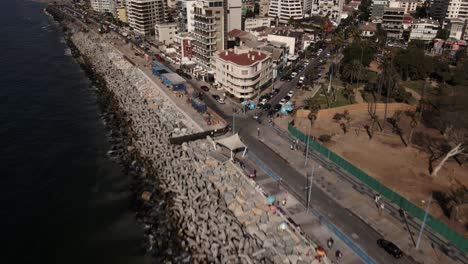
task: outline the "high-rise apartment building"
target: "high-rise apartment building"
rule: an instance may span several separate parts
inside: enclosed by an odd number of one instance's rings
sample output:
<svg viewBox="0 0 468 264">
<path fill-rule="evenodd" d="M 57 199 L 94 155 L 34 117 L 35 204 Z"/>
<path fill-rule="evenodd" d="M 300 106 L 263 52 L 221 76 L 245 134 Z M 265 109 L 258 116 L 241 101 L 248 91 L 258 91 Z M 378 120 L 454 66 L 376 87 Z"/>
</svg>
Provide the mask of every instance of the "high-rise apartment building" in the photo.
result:
<svg viewBox="0 0 468 264">
<path fill-rule="evenodd" d="M 97 12 L 104 13 L 106 12 L 114 14 L 116 7 L 116 1 L 114 0 L 91 0 L 90 3 L 93 10 Z"/>
<path fill-rule="evenodd" d="M 404 9 L 402 8 L 397 8 L 385 7 L 382 22 L 382 28 L 387 32 L 387 36 L 390 38 L 394 38 L 399 39 L 402 37 L 403 31 L 403 25 Z"/>
<path fill-rule="evenodd" d="M 165 0 L 127 0 L 127 9 L 128 21 L 130 25 L 134 30 L 136 32 L 142 35 L 149 35 L 153 33 L 155 24 L 161 24 L 167 22 L 166 15 L 166 5 Z"/>
<path fill-rule="evenodd" d="M 225 14 L 227 10 L 224 5 L 226 0 L 199 0 L 192 3 L 187 7 L 189 11 L 188 20 L 191 25 L 189 31 L 192 32 L 193 42 L 193 49 L 195 60 L 199 65 L 206 69 L 211 69 L 212 62 L 212 58 L 215 52 L 225 48 L 227 24 Z"/>
<path fill-rule="evenodd" d="M 274 19 L 283 24 L 287 24 L 291 18 L 294 19 L 303 19 L 302 0 L 270 0 L 270 3 L 268 16 Z"/>
<path fill-rule="evenodd" d="M 468 19 L 468 0 L 431 0 L 431 13 L 433 18 L 441 21 L 450 19 L 457 18 L 464 20 Z"/>
<path fill-rule="evenodd" d="M 313 4 L 313 0 L 302 0 L 302 1 L 303 15 L 306 16 L 310 16 L 311 14 Z"/>
<path fill-rule="evenodd" d="M 178 0 L 177 3 L 177 7 L 176 7 L 179 13 L 177 21 L 178 22 L 179 32 L 185 32 L 189 31 L 189 24 L 188 20 L 189 16 L 189 7 L 193 4 L 194 0 Z"/>
</svg>

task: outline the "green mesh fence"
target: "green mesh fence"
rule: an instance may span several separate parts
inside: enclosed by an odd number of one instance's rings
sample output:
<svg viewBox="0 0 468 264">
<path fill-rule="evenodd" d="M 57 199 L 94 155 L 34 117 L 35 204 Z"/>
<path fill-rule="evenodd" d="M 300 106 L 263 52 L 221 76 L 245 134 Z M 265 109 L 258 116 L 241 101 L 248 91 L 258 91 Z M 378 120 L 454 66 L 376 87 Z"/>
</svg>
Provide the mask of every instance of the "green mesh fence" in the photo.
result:
<svg viewBox="0 0 468 264">
<path fill-rule="evenodd" d="M 379 182 L 378 181 L 339 156 L 314 140 L 309 139 L 309 147 L 326 157 L 331 161 L 364 183 L 375 191 L 379 193 L 415 217 L 422 221 L 423 221 L 425 211 L 420 208 Z M 430 215 L 429 214 L 426 223 L 431 229 L 439 234 L 465 253 L 468 253 L 468 240 L 464 237 L 437 219 Z M 298 139 L 305 143 L 307 142 L 307 137 L 303 133 L 296 129 L 293 125 L 288 124 L 288 132 Z"/>
</svg>

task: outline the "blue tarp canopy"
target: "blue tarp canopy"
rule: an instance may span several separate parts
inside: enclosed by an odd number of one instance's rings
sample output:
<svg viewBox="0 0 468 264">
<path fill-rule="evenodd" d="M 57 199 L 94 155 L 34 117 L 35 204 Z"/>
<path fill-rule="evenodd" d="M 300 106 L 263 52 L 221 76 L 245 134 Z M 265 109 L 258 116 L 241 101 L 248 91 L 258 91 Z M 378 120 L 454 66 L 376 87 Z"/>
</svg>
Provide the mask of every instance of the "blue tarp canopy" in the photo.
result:
<svg viewBox="0 0 468 264">
<path fill-rule="evenodd" d="M 281 107 L 280 113 L 281 112 L 283 114 L 287 114 L 292 111 L 293 111 L 293 107 L 291 103 L 289 102 L 285 104 Z"/>
</svg>

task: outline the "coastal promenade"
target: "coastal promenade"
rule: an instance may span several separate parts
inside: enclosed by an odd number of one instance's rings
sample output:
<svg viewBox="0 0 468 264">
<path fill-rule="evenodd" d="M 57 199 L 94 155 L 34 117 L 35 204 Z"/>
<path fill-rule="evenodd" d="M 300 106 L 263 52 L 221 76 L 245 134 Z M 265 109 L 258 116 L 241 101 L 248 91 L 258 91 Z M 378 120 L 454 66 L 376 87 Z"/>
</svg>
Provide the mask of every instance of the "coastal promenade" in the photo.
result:
<svg viewBox="0 0 468 264">
<path fill-rule="evenodd" d="M 183 240 L 182 247 L 190 256 L 185 255 L 181 262 L 189 262 L 200 263 L 206 261 L 225 263 L 309 263 L 318 263 L 315 244 L 290 229 L 282 231 L 277 227 L 285 220 L 284 216 L 270 211 L 270 207 L 266 205 L 266 199 L 247 178 L 219 152 L 214 150 L 209 138 L 179 145 L 173 145 L 168 142 L 170 137 L 190 134 L 199 131 L 201 124 L 197 126 L 191 118 L 189 113 L 183 113 L 175 103 L 178 97 L 172 100 L 162 94 L 168 89 L 151 80 L 144 73 L 123 57 L 121 52 L 115 51 L 110 39 L 105 39 L 94 32 L 83 32 L 74 24 L 67 24 L 70 38 L 95 73 L 102 77 L 113 99 L 124 112 L 123 121 L 128 122 L 131 136 L 122 151 L 128 152 L 145 166 L 138 169 L 143 178 L 151 177 L 157 180 L 157 188 L 173 200 L 170 212 L 172 220 L 167 227 L 176 230 Z M 143 191 L 141 195 L 142 203 L 153 204 L 153 191 Z M 158 236 L 152 230 L 148 238 L 152 248 L 158 246 Z M 233 205 L 233 196 L 240 206 Z M 219 196 L 222 190 L 229 195 Z M 328 263 L 328 259 L 323 257 L 322 262 Z M 150 230 L 156 229 L 148 222 Z"/>
</svg>

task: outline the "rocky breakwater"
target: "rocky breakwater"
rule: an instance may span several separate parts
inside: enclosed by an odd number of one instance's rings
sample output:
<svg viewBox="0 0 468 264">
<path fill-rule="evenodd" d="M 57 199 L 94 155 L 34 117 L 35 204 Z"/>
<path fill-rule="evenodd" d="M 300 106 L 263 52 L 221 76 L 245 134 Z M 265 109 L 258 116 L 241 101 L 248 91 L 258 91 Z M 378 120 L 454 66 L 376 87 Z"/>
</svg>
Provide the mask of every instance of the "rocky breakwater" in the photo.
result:
<svg viewBox="0 0 468 264">
<path fill-rule="evenodd" d="M 259 186 L 253 180 L 249 179 L 241 169 L 229 160 L 223 162 L 216 158 L 218 155 L 213 155 L 213 149 L 214 143 L 209 137 L 207 141 L 190 142 L 186 148 L 190 156 L 195 156 L 197 161 L 197 171 L 210 181 L 216 188 L 226 204 L 236 217 L 240 223 L 244 226 L 247 233 L 262 242 L 262 250 L 255 252 L 254 256 L 262 255 L 267 256 L 275 263 L 310 263 L 319 261 L 315 258 L 315 249 L 317 245 L 303 237 L 298 230 L 288 223 L 287 219 L 278 212 L 272 211 L 270 206 L 266 203 L 266 198 Z M 328 263 L 328 259 L 321 259 L 324 263 Z M 280 228 L 282 226 L 287 228 Z"/>
<path fill-rule="evenodd" d="M 142 72 L 133 66 L 107 42 L 100 36 L 91 32 L 72 32 L 71 39 L 82 55 L 86 57 L 94 72 L 101 76 L 114 99 L 125 113 L 123 117 L 131 129 L 131 139 L 127 140 L 127 150 L 137 152 L 144 165 L 142 180 L 153 179 L 158 190 L 164 193 L 170 208 L 170 221 L 166 221 L 169 229 L 175 230 L 181 239 L 181 249 L 191 253 L 184 261 L 198 263 L 272 263 L 270 256 L 262 254 L 262 241 L 251 236 L 229 209 L 212 182 L 196 168 L 202 158 L 195 153 L 190 145 L 177 146 L 169 144 L 169 138 L 194 132 L 195 126 L 173 104 L 169 99 L 162 95 L 160 90 L 144 76 Z M 151 191 L 142 192 L 143 201 L 151 201 Z M 160 243 L 158 233 L 151 233 L 149 237 L 156 244 Z M 151 229 L 152 222 L 148 218 L 147 225 Z"/>
</svg>

